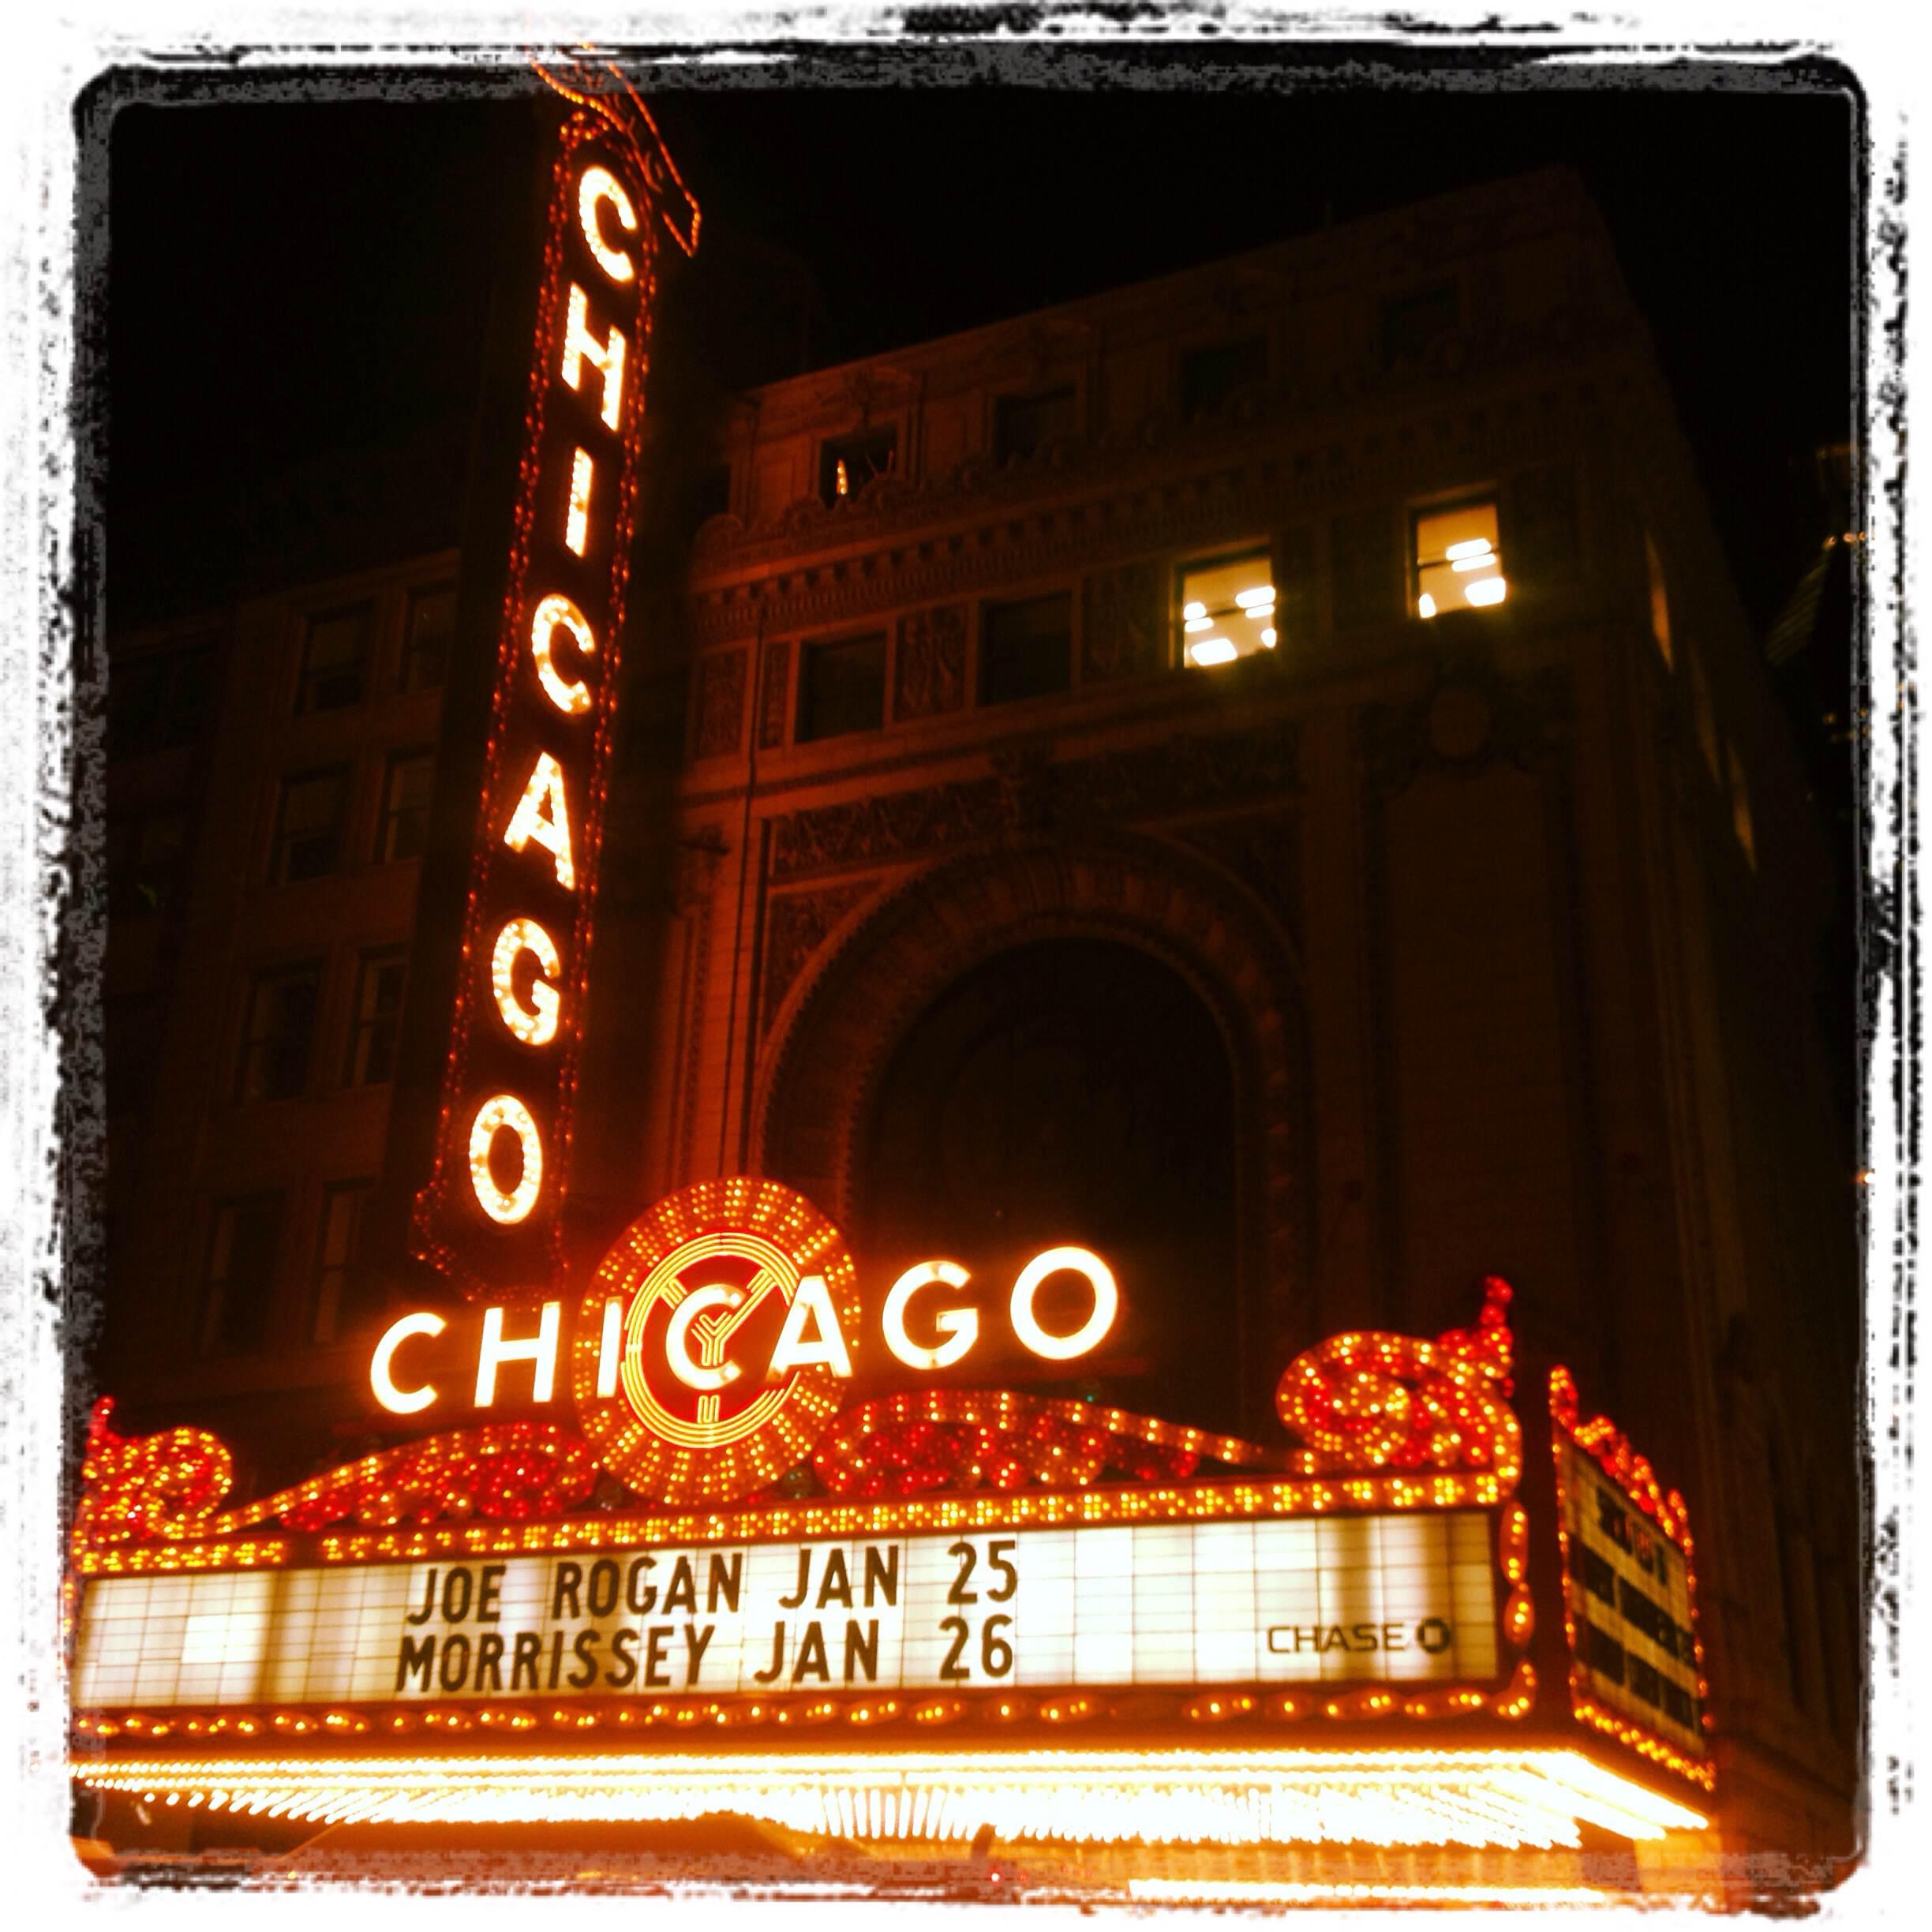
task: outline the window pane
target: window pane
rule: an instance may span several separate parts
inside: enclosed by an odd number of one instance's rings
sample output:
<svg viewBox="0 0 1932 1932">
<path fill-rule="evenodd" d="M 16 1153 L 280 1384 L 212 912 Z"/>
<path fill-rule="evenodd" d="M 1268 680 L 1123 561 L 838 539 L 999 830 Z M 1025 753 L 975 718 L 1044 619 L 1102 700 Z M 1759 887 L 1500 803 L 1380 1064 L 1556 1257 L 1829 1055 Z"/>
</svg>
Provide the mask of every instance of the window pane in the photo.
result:
<svg viewBox="0 0 1932 1932">
<path fill-rule="evenodd" d="M 382 814 L 378 829 L 376 857 L 381 863 L 421 856 L 426 844 L 433 770 L 433 754 L 427 750 L 391 754 L 386 767 Z"/>
<path fill-rule="evenodd" d="M 252 985 L 238 1085 L 238 1099 L 245 1101 L 286 1099 L 298 1095 L 306 1085 L 316 1018 L 319 1006 L 321 972 L 320 961 L 257 976 Z"/>
<path fill-rule="evenodd" d="M 365 1311 L 366 1295 L 358 1295 L 355 1268 L 365 1211 L 373 1189 L 371 1181 L 360 1180 L 333 1185 L 325 1190 L 312 1289 L 313 1339 L 320 1344 L 331 1342 L 350 1328 Z"/>
<path fill-rule="evenodd" d="M 410 592 L 399 681 L 400 690 L 409 691 L 440 686 L 445 680 L 454 633 L 456 588 L 451 583 Z"/>
<path fill-rule="evenodd" d="M 341 823 L 346 804 L 348 767 L 341 766 L 290 776 L 283 782 L 271 866 L 271 882 L 287 883 L 324 875 L 335 870 L 340 854 Z"/>
<path fill-rule="evenodd" d="M 1425 359 L 1432 348 L 1454 338 L 1459 326 L 1459 311 L 1457 288 L 1451 283 L 1385 303 L 1383 313 L 1383 345 L 1384 367 L 1391 369 Z"/>
<path fill-rule="evenodd" d="M 1051 443 L 1073 439 L 1077 433 L 1075 389 L 1071 384 L 1032 394 L 999 398 L 995 403 L 994 459 L 998 463 L 1031 457 Z"/>
<path fill-rule="evenodd" d="M 385 1081 L 392 1076 L 406 971 L 406 956 L 404 948 L 390 948 L 365 953 L 360 957 L 345 1084 L 361 1085 Z"/>
<path fill-rule="evenodd" d="M 1072 605 L 1070 593 L 1061 593 L 1009 603 L 986 605 L 982 609 L 979 698 L 984 705 L 1065 691 L 1071 682 Z"/>
<path fill-rule="evenodd" d="M 281 1226 L 282 1198 L 279 1193 L 263 1193 L 219 1203 L 213 1211 L 204 1275 L 199 1342 L 203 1353 L 240 1354 L 258 1349 L 264 1336 Z"/>
<path fill-rule="evenodd" d="M 897 429 L 888 427 L 826 442 L 821 451 L 819 496 L 828 504 L 858 496 L 875 477 L 892 473 L 896 461 Z"/>
<path fill-rule="evenodd" d="M 297 710 L 305 712 L 339 708 L 358 702 L 363 695 L 373 628 L 373 606 L 366 602 L 333 612 L 317 614 L 309 620 Z"/>
<path fill-rule="evenodd" d="M 1185 354 L 1181 364 L 1180 388 L 1181 413 L 1186 419 L 1215 412 L 1241 393 L 1265 384 L 1267 367 L 1266 339 L 1259 336 L 1237 342 L 1197 348 Z"/>
<path fill-rule="evenodd" d="M 805 652 L 802 672 L 799 739 L 803 742 L 880 728 L 884 717 L 886 638 L 882 635 L 812 645 Z"/>
<path fill-rule="evenodd" d="M 1427 619 L 1445 611 L 1499 605 L 1507 591 L 1499 551 L 1496 506 L 1492 499 L 1416 515 L 1414 552 L 1417 613 Z"/>
<path fill-rule="evenodd" d="M 1193 668 L 1211 668 L 1275 649 L 1278 640 L 1276 598 L 1267 551 L 1257 549 L 1238 556 L 1204 561 L 1183 568 L 1179 582 L 1183 662 Z"/>
</svg>

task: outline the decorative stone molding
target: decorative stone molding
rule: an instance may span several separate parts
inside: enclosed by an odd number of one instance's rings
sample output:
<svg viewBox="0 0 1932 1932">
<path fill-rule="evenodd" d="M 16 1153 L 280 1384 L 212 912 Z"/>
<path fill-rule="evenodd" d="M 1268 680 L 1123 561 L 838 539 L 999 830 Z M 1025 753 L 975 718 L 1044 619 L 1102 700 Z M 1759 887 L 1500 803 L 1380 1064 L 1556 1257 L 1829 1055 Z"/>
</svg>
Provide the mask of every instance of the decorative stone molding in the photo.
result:
<svg viewBox="0 0 1932 1932">
<path fill-rule="evenodd" d="M 785 741 L 791 646 L 788 640 L 767 641 L 763 652 L 758 743 L 762 751 L 781 747 Z"/>
<path fill-rule="evenodd" d="M 1571 716 L 1571 680 L 1566 670 L 1552 668 L 1518 680 L 1503 680 L 1486 667 L 1474 665 L 1443 676 L 1417 702 L 1401 706 L 1372 705 L 1357 718 L 1357 747 L 1372 796 L 1380 800 L 1398 794 L 1425 770 L 1473 774 L 1503 761 L 1528 769 L 1546 750 L 1567 739 Z"/>
<path fill-rule="evenodd" d="M 994 759 L 995 775 L 799 811 L 771 821 L 771 876 L 774 882 L 851 866 L 900 862 L 945 848 L 1063 826 L 1173 816 L 1290 793 L 1298 788 L 1298 732 L 1291 724 L 1243 732 L 1178 735 L 1159 744 L 1058 763 L 1049 762 L 1043 751 L 1003 753 Z"/>
<path fill-rule="evenodd" d="M 1292 810 L 1245 814 L 1191 823 L 1178 834 L 1188 844 L 1219 865 L 1252 892 L 1297 942 L 1301 930 L 1300 823 Z"/>
<path fill-rule="evenodd" d="M 1126 833 L 1035 840 L 956 856 L 916 872 L 845 927 L 837 944 L 818 946 L 773 1015 L 754 1090 L 752 1148 L 758 1171 L 785 1179 L 850 1225 L 864 1185 L 858 1166 L 878 1085 L 900 1040 L 932 1001 L 962 973 L 1010 946 L 1054 937 L 1108 938 L 1148 951 L 1179 972 L 1204 1002 L 1226 1039 L 1236 1103 L 1237 1198 L 1245 1333 L 1288 1329 L 1306 1280 L 1310 1192 L 1308 1049 L 1298 965 L 1282 927 L 1192 854 L 1163 841 Z"/>
<path fill-rule="evenodd" d="M 729 754 L 737 751 L 741 743 L 748 652 L 742 649 L 712 655 L 699 661 L 695 752 L 698 758 Z"/>
<path fill-rule="evenodd" d="M 964 605 L 951 605 L 912 612 L 900 621 L 893 715 L 897 721 L 937 715 L 959 710 L 964 702 L 967 616 Z"/>
<path fill-rule="evenodd" d="M 849 912 L 875 893 L 878 882 L 866 880 L 806 893 L 775 897 L 769 902 L 761 982 L 760 1036 L 768 1032 L 781 1002 L 807 960 Z"/>
<path fill-rule="evenodd" d="M 1089 576 L 1084 584 L 1085 608 L 1082 628 L 1081 679 L 1084 683 L 1157 668 L 1161 659 L 1164 612 L 1159 570 L 1152 561 L 1138 561 Z"/>
</svg>

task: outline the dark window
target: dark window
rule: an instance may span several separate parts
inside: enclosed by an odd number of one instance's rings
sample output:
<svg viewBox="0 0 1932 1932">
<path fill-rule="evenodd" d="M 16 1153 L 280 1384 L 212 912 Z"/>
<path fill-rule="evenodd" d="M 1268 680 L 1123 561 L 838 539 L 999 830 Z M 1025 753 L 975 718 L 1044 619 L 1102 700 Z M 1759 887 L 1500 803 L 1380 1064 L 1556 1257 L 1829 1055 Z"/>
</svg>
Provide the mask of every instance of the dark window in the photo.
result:
<svg viewBox="0 0 1932 1932">
<path fill-rule="evenodd" d="M 367 601 L 313 616 L 308 620 L 296 710 L 301 713 L 331 710 L 358 703 L 364 695 L 373 631 L 373 605 Z"/>
<path fill-rule="evenodd" d="M 1583 1661 L 1590 1668 L 1619 1684 L 1625 1681 L 1625 1653 L 1621 1643 L 1587 1618 L 1582 1622 L 1580 1646 Z"/>
<path fill-rule="evenodd" d="M 349 768 L 345 765 L 288 775 L 283 781 L 269 871 L 271 883 L 286 884 L 325 875 L 336 870 L 340 860 L 348 795 Z"/>
<path fill-rule="evenodd" d="M 425 848 L 429 822 L 433 769 L 433 751 L 428 747 L 391 754 L 386 762 L 381 811 L 374 854 L 378 863 L 419 857 Z"/>
<path fill-rule="evenodd" d="M 217 672 L 216 640 L 211 636 L 171 650 L 114 665 L 109 671 L 109 749 L 111 755 L 132 755 L 175 747 L 198 740 L 211 722 Z"/>
<path fill-rule="evenodd" d="M 1074 438 L 1078 432 L 1076 389 L 1071 384 L 1037 392 L 998 398 L 995 405 L 994 451 L 995 462 L 1002 465 L 1014 459 L 1031 458 L 1051 444 Z"/>
<path fill-rule="evenodd" d="M 251 983 L 236 1090 L 239 1101 L 283 1099 L 301 1094 L 307 1083 L 321 985 L 320 960 L 258 974 Z"/>
<path fill-rule="evenodd" d="M 990 604 L 982 606 L 979 683 L 980 703 L 992 704 L 1066 691 L 1071 679 L 1072 603 L 1070 593 L 1062 593 L 1009 603 Z"/>
<path fill-rule="evenodd" d="M 237 1197 L 215 1204 L 203 1269 L 199 1345 L 202 1354 L 242 1354 L 259 1349 L 265 1335 L 283 1216 L 283 1196 L 273 1191 Z"/>
<path fill-rule="evenodd" d="M 876 477 L 892 473 L 896 465 L 897 429 L 889 427 L 864 432 L 826 442 L 822 447 L 819 474 L 819 496 L 828 504 L 857 496 Z"/>
<path fill-rule="evenodd" d="M 801 743 L 880 728 L 884 717 L 886 642 L 883 634 L 807 645 L 802 663 L 798 737 Z"/>
<path fill-rule="evenodd" d="M 455 584 L 445 583 L 410 592 L 398 681 L 399 690 L 406 692 L 439 687 L 445 681 L 454 636 L 456 593 Z"/>
<path fill-rule="evenodd" d="M 1455 284 L 1448 283 L 1384 302 L 1382 314 L 1383 367 L 1391 370 L 1426 359 L 1432 350 L 1453 339 L 1459 329 L 1459 305 Z"/>
<path fill-rule="evenodd" d="M 406 949 L 399 946 L 367 951 L 360 955 L 349 1043 L 343 1078 L 346 1085 L 357 1086 L 388 1080 L 393 1073 L 406 969 Z"/>
<path fill-rule="evenodd" d="M 1186 352 L 1182 359 L 1180 376 L 1180 406 L 1185 418 L 1215 413 L 1241 394 L 1264 386 L 1267 375 L 1267 345 L 1264 338 L 1255 337 L 1237 342 L 1197 348 Z"/>
<path fill-rule="evenodd" d="M 147 813 L 111 828 L 109 840 L 109 902 L 110 918 L 144 919 L 159 915 L 174 905 L 185 882 L 187 836 L 186 814 L 178 809 Z"/>
<path fill-rule="evenodd" d="M 360 1179 L 331 1185 L 324 1191 L 311 1288 L 312 1339 L 316 1343 L 330 1343 L 354 1326 L 358 1317 L 368 1312 L 356 1267 L 365 1211 L 373 1190 L 373 1181 Z"/>
</svg>

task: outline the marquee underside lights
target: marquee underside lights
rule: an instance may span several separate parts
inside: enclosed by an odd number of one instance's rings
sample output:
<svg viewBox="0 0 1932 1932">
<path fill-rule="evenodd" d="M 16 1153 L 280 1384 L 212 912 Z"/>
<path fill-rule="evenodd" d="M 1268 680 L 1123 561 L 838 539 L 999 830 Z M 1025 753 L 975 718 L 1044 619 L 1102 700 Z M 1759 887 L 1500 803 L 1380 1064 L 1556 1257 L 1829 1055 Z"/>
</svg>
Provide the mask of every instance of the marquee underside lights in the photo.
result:
<svg viewBox="0 0 1932 1932">
<path fill-rule="evenodd" d="M 544 75 L 571 104 L 556 139 L 537 291 L 521 461 L 497 643 L 495 685 L 435 1166 L 415 1207 L 415 1251 L 480 1300 L 515 1293 L 553 1278 L 563 1262 L 560 1216 L 569 1180 L 571 1128 L 636 497 L 659 239 L 666 232 L 687 253 L 695 246 L 697 215 L 643 106 L 615 73 L 578 67 Z"/>
<path fill-rule="evenodd" d="M 1282 1842 L 1511 1848 L 1577 1848 L 1583 1823 L 1636 1840 L 1705 1826 L 1705 1817 L 1567 1750 L 1349 1751 L 1058 1751 L 863 1752 L 747 1756 L 625 1752 L 621 1757 L 507 1755 L 261 1758 L 212 1754 L 74 1762 L 73 1775 L 88 1788 L 242 1816 L 274 1816 L 316 1822 L 489 1824 L 530 1822 L 661 1822 L 727 1812 L 806 1833 L 871 1841 L 965 1841 L 987 1825 L 1002 1842 L 1250 1845 Z"/>
</svg>

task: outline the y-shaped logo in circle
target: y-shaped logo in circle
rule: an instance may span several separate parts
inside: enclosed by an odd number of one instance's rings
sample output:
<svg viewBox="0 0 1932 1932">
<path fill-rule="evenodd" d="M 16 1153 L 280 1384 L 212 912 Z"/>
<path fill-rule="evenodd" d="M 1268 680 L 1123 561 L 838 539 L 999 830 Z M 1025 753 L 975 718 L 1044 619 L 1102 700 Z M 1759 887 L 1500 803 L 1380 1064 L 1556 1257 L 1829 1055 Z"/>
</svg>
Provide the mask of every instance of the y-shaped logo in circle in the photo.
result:
<svg viewBox="0 0 1932 1932">
<path fill-rule="evenodd" d="M 769 1483 L 806 1454 L 840 1402 L 859 1324 L 854 1267 L 836 1228 L 801 1197 L 773 1182 L 745 1179 L 701 1183 L 658 1204 L 615 1245 L 600 1269 L 580 1314 L 573 1376 L 586 1432 L 611 1468 L 666 1501 L 722 1500 Z"/>
</svg>

